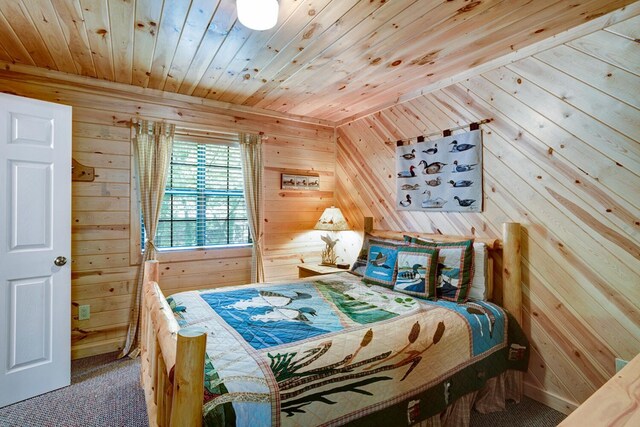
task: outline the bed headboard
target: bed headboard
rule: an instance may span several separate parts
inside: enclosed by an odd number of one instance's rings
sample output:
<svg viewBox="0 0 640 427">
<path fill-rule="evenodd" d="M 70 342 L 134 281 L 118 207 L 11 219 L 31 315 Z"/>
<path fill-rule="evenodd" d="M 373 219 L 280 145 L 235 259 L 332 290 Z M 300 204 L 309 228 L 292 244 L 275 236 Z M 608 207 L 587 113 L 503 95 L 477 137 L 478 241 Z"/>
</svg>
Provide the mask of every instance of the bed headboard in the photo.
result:
<svg viewBox="0 0 640 427">
<path fill-rule="evenodd" d="M 500 257 L 502 261 L 502 306 L 511 313 L 520 323 L 522 319 L 522 296 L 521 273 L 520 223 L 504 223 L 502 239 L 484 238 L 473 236 L 430 234 L 410 232 L 383 230 L 373 230 L 373 217 L 364 217 L 364 232 L 380 238 L 403 240 L 404 235 L 446 242 L 457 241 L 473 238 L 475 242 L 485 243 L 489 252 L 488 282 L 487 286 L 489 293 L 493 292 L 493 268 L 491 264 L 492 257 Z"/>
</svg>

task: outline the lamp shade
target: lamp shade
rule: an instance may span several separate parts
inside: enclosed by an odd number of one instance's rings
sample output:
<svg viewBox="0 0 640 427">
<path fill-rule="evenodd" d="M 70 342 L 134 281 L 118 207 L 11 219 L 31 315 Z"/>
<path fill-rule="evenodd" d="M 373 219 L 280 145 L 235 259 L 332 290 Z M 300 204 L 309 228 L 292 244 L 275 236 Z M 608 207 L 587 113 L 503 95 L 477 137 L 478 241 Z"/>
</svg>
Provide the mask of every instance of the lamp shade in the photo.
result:
<svg viewBox="0 0 640 427">
<path fill-rule="evenodd" d="M 277 0 L 237 0 L 237 10 L 238 20 L 245 26 L 250 29 L 257 30 L 266 30 L 275 26 L 277 22 L 279 9 L 279 5 Z"/>
<path fill-rule="evenodd" d="M 339 208 L 333 206 L 325 209 L 322 215 L 316 224 L 314 228 L 315 230 L 336 231 L 340 231 L 349 230 L 349 226 Z"/>
</svg>

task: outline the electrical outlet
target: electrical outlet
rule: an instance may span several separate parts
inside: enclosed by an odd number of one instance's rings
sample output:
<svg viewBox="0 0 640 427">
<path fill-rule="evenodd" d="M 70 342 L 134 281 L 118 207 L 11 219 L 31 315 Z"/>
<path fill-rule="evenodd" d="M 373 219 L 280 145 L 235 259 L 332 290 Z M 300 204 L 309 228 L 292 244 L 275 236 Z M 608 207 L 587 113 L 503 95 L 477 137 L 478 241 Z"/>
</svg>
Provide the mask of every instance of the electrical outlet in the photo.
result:
<svg viewBox="0 0 640 427">
<path fill-rule="evenodd" d="M 88 320 L 90 317 L 90 305 L 80 305 L 78 308 L 78 320 Z"/>
<path fill-rule="evenodd" d="M 616 358 L 615 361 L 615 368 L 617 374 L 622 368 L 623 368 L 627 365 L 628 361 L 618 358 Z"/>
</svg>

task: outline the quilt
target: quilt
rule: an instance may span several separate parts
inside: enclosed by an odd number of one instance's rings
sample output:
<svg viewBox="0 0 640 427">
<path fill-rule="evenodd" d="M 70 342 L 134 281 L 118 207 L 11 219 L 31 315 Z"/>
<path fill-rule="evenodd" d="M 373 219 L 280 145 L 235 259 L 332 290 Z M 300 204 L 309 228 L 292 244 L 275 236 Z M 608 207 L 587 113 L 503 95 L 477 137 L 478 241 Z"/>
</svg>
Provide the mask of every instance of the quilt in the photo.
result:
<svg viewBox="0 0 640 427">
<path fill-rule="evenodd" d="M 205 359 L 205 395 L 203 413 L 205 426 L 303 426 L 340 425 L 356 421 L 392 419 L 397 426 L 399 413 L 409 425 L 439 412 L 457 397 L 482 387 L 486 380 L 510 368 L 526 370 L 528 345 L 521 331 L 515 330 L 516 343 L 509 339 L 507 331 L 517 327 L 500 307 L 486 302 L 455 303 L 425 301 L 378 286 L 365 284 L 356 276 L 347 272 L 301 280 L 293 283 L 257 284 L 179 293 L 167 299 L 180 325 L 201 327 L 207 331 L 207 353 Z"/>
</svg>

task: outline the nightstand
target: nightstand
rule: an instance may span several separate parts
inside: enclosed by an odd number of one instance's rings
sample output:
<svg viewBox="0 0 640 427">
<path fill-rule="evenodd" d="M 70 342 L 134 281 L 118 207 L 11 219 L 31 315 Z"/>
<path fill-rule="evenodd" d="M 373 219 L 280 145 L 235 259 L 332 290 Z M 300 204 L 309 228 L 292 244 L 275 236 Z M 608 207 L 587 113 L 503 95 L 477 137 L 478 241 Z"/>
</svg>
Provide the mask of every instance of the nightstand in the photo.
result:
<svg viewBox="0 0 640 427">
<path fill-rule="evenodd" d="M 320 265 L 308 264 L 298 264 L 298 277 L 303 278 L 312 276 L 323 275 L 348 271 L 348 269 L 342 269 L 334 267 Z"/>
</svg>

